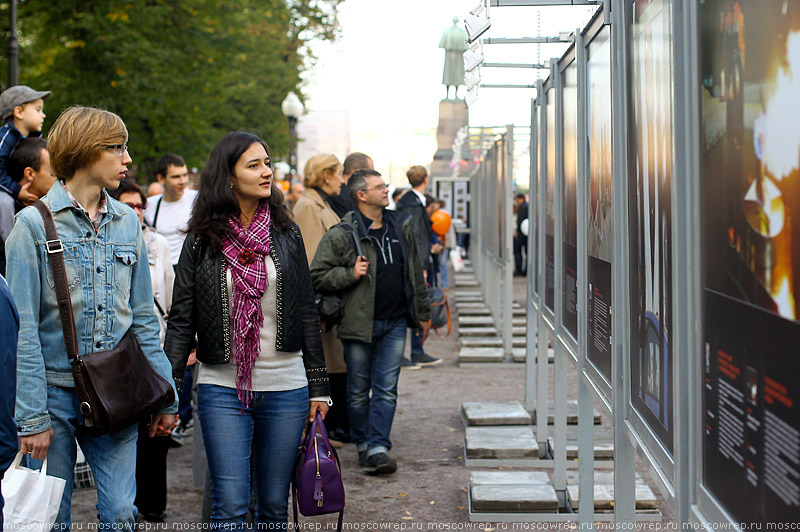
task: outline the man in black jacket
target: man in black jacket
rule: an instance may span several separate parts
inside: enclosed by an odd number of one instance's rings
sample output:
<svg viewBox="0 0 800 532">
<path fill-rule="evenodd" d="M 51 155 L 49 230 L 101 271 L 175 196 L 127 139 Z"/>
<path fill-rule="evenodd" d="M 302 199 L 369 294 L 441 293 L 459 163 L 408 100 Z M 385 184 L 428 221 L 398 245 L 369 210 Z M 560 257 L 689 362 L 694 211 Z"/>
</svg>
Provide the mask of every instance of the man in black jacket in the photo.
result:
<svg viewBox="0 0 800 532">
<path fill-rule="evenodd" d="M 517 213 L 516 228 L 513 241 L 513 248 L 515 263 L 515 267 L 514 276 L 525 276 L 527 270 L 526 265 L 528 237 L 522 232 L 522 222 L 528 218 L 528 204 L 523 194 L 516 194 L 514 200 L 517 206 Z"/>
<path fill-rule="evenodd" d="M 412 188 L 399 199 L 396 208 L 398 212 L 410 214 L 418 251 L 418 255 L 423 269 L 426 273 L 427 282 L 430 286 L 435 286 L 435 274 L 433 270 L 431 254 L 441 252 L 441 244 L 431 242 L 431 222 L 426 207 L 425 192 L 429 183 L 427 171 L 423 166 L 414 165 L 407 172 L 407 177 Z M 411 330 L 411 360 L 403 359 L 403 367 L 410 368 L 440 364 L 442 359 L 431 356 L 424 352 L 420 334 L 418 330 Z"/>
<path fill-rule="evenodd" d="M 356 206 L 351 197 L 347 184 L 350 176 L 356 171 L 362 169 L 374 170 L 374 164 L 372 158 L 365 154 L 360 152 L 353 152 L 346 157 L 343 164 L 342 183 L 339 196 L 328 196 L 327 203 L 340 219 L 348 212 L 355 210 Z"/>
</svg>

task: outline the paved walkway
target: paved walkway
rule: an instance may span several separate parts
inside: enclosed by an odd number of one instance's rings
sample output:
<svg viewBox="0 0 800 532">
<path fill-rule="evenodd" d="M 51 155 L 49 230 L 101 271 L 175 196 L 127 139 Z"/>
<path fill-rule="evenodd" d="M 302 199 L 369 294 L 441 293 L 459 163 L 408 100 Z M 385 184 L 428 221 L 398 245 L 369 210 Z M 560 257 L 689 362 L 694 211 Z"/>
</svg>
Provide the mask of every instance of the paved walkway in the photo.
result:
<svg viewBox="0 0 800 532">
<path fill-rule="evenodd" d="M 432 355 L 443 358 L 444 362 L 437 366 L 401 372 L 398 408 L 392 432 L 394 447 L 391 454 L 398 460 L 398 473 L 387 477 L 369 477 L 359 471 L 354 445 L 345 445 L 339 452 L 343 468 L 347 502 L 345 514 L 346 530 L 378 529 L 378 523 L 395 523 L 389 530 L 445 530 L 473 528 L 468 519 L 467 484 L 470 471 L 464 466 L 463 453 L 464 430 L 460 417 L 460 404 L 465 401 L 492 401 L 523 400 L 524 364 L 499 364 L 481 367 L 461 368 L 457 367 L 458 341 L 456 320 L 451 337 L 439 338 L 433 333 L 426 344 L 426 350 Z M 191 445 L 187 442 L 184 446 L 169 452 L 169 489 L 166 530 L 186 530 L 177 523 L 200 523 L 202 492 L 193 487 L 190 461 Z M 87 529 L 95 520 L 95 490 L 76 491 L 73 501 L 73 520 Z M 334 517 L 306 518 L 300 516 L 301 523 L 320 523 L 321 529 L 335 528 Z M 515 293 L 522 304 L 525 294 L 525 278 L 515 278 Z M 512 528 L 511 524 L 501 523 L 474 528 L 488 530 Z M 524 530 L 536 525 L 516 524 L 517 529 Z M 663 504 L 661 511 L 668 515 Z"/>
</svg>

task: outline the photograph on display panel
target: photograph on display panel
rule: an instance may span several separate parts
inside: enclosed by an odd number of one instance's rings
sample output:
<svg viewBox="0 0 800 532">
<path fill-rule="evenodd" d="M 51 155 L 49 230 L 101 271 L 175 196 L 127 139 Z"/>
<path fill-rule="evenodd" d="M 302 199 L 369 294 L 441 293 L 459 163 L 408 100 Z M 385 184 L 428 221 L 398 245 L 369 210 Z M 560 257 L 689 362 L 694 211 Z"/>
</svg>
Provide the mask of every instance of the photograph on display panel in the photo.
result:
<svg viewBox="0 0 800 532">
<path fill-rule="evenodd" d="M 632 71 L 631 81 L 633 133 L 631 138 L 634 158 L 631 204 L 632 245 L 631 310 L 634 322 L 631 356 L 631 403 L 669 455 L 673 450 L 673 395 L 671 341 L 672 317 L 671 246 L 672 113 L 672 81 L 670 32 L 671 22 L 670 2 L 663 0 L 635 0 L 634 5 L 634 23 L 632 27 Z"/>
<path fill-rule="evenodd" d="M 701 91 L 701 181 L 703 216 L 704 301 L 703 482 L 719 503 L 736 521 L 800 523 L 800 316 L 797 305 L 800 294 L 800 53 L 800 0 L 770 0 L 757 3 L 737 0 L 706 0 L 700 10 Z"/>
<path fill-rule="evenodd" d="M 612 199 L 612 146 L 611 139 L 612 125 L 611 102 L 611 57 L 610 32 L 606 26 L 590 43 L 587 70 L 588 94 L 588 138 L 590 191 L 589 196 L 588 215 L 589 225 L 587 245 L 588 249 L 588 358 L 610 384 L 611 380 L 612 304 L 612 236 L 613 232 Z"/>
<path fill-rule="evenodd" d="M 532 166 L 531 173 L 530 184 L 528 240 L 530 254 L 527 259 L 533 273 L 532 276 L 533 281 L 531 284 L 534 293 L 538 295 L 538 273 L 539 269 L 538 262 L 538 248 L 539 244 L 538 237 L 539 218 L 537 213 L 539 208 L 538 195 L 539 194 L 538 183 L 540 170 L 541 144 L 541 134 L 540 132 L 534 136 L 532 150 L 535 155 L 532 159 L 535 167 Z M 538 103 L 534 107 L 532 115 L 532 128 L 538 128 L 540 124 L 539 109 Z"/>
<path fill-rule="evenodd" d="M 577 339 L 577 177 L 578 137 L 577 124 L 578 120 L 577 81 L 577 64 L 573 60 L 562 74 L 563 98 L 563 171 L 564 175 L 563 206 L 563 223 L 564 230 L 562 248 L 564 271 L 562 296 L 563 320 L 564 327 L 573 339 Z"/>
<path fill-rule="evenodd" d="M 554 290 L 555 280 L 554 276 L 555 260 L 555 251 L 554 237 L 555 233 L 554 200 L 556 167 L 556 92 L 553 88 L 546 92 L 546 118 L 547 122 L 546 145 L 545 207 L 545 306 L 554 313 Z"/>
</svg>

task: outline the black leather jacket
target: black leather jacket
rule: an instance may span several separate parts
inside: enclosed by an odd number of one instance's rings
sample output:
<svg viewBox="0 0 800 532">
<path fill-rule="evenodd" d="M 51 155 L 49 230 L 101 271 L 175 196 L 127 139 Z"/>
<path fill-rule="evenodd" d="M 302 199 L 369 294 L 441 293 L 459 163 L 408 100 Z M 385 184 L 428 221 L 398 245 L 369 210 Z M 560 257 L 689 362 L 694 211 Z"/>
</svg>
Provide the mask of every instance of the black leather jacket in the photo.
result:
<svg viewBox="0 0 800 532">
<path fill-rule="evenodd" d="M 171 363 L 176 384 L 181 387 L 187 360 L 197 335 L 197 360 L 207 364 L 221 364 L 229 362 L 231 357 L 231 324 L 230 303 L 227 290 L 227 261 L 221 253 L 211 254 L 203 238 L 189 232 L 186 237 L 177 267 L 165 344 L 165 350 Z M 329 396 L 329 387 L 323 352 L 317 309 L 302 237 L 297 226 L 293 226 L 286 234 L 271 228 L 271 254 L 277 273 L 276 350 L 284 352 L 302 351 L 308 380 L 310 397 Z"/>
</svg>

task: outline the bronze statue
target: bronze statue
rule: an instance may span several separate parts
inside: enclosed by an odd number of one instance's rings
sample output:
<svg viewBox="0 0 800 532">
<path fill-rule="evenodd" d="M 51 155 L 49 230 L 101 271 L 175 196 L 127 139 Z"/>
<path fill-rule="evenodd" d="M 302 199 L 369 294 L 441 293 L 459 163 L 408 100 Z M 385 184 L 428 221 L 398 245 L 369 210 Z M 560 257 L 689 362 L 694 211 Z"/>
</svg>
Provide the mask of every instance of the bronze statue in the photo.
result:
<svg viewBox="0 0 800 532">
<path fill-rule="evenodd" d="M 457 99 L 457 90 L 459 85 L 464 85 L 464 80 L 465 72 L 463 58 L 463 53 L 468 49 L 467 40 L 467 34 L 465 30 L 457 25 L 459 21 L 459 17 L 453 17 L 452 21 L 453 25 L 445 30 L 441 37 L 439 47 L 445 49 L 445 57 L 442 83 L 447 87 L 446 99 L 449 99 L 449 90 L 452 85 L 454 89 L 453 99 Z"/>
</svg>

